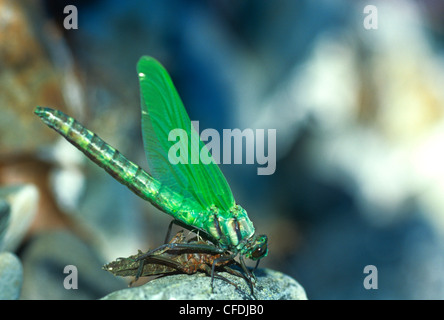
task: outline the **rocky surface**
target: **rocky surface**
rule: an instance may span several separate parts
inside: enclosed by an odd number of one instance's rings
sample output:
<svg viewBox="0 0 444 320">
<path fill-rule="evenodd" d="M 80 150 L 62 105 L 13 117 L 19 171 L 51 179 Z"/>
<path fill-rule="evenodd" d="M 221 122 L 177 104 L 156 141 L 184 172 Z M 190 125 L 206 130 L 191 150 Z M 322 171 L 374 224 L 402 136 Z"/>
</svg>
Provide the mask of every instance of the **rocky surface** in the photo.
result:
<svg viewBox="0 0 444 320">
<path fill-rule="evenodd" d="M 23 278 L 23 271 L 22 266 L 20 261 L 15 254 L 8 252 L 1 252 L 0 255 L 0 300 L 15 300 L 19 298 L 22 286 Z"/>
<path fill-rule="evenodd" d="M 217 279 L 214 280 L 214 292 L 211 291 L 211 278 L 203 273 L 191 275 L 182 274 L 157 278 L 141 286 L 116 291 L 102 298 L 104 300 L 243 300 L 254 299 L 245 281 L 227 273 L 219 273 L 234 283 L 238 284 L 238 288 L 228 282 Z M 282 273 L 269 269 L 260 269 L 256 271 L 257 280 L 254 291 L 255 298 L 259 300 L 306 300 L 307 298 L 304 288 L 294 279 Z"/>
<path fill-rule="evenodd" d="M 125 286 L 124 281 L 100 269 L 104 261 L 100 259 L 100 255 L 91 243 L 83 241 L 73 233 L 65 231 L 55 231 L 38 234 L 33 237 L 22 251 L 21 258 L 23 265 L 24 282 L 20 299 L 79 300 L 88 300 L 100 298 Z"/>
<path fill-rule="evenodd" d="M 39 194 L 35 186 L 31 184 L 27 184 L 23 185 L 17 185 L 0 188 L 0 251 L 9 251 L 13 252 L 19 246 L 31 224 L 36 212 Z"/>
<path fill-rule="evenodd" d="M 35 213 L 35 205 L 37 201 L 38 195 L 36 188 L 31 185 L 19 185 L 15 186 L 4 187 L 0 188 L 0 300 L 14 300 L 19 298 L 21 293 L 23 281 L 23 268 L 20 260 L 14 253 L 10 252 L 17 248 L 18 245 L 23 238 L 30 224 Z"/>
</svg>

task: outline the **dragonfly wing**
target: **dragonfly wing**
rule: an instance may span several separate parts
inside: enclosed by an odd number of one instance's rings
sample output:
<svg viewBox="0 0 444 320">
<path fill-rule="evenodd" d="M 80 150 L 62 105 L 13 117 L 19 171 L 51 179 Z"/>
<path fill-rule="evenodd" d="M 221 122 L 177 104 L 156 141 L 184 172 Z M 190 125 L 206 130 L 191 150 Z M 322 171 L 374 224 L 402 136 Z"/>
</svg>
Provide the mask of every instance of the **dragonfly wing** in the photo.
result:
<svg viewBox="0 0 444 320">
<path fill-rule="evenodd" d="M 227 211 L 234 206 L 234 199 L 230 188 L 224 176 L 214 161 L 209 164 L 202 164 L 199 157 L 199 163 L 194 165 L 191 161 L 191 154 L 198 155 L 205 151 L 210 158 L 211 155 L 193 127 L 189 117 L 167 71 L 158 61 L 151 57 L 144 56 L 139 61 L 137 67 L 140 82 L 142 117 L 142 128 L 145 151 L 151 173 L 158 180 L 173 190 L 196 202 L 204 210 L 214 206 Z M 172 147 L 180 152 L 180 163 L 172 164 L 169 160 L 168 155 Z M 176 132 L 186 133 L 186 139 L 177 139 L 173 141 L 169 141 L 170 130 L 180 129 Z M 192 134 L 198 139 L 198 143 L 190 143 Z"/>
</svg>

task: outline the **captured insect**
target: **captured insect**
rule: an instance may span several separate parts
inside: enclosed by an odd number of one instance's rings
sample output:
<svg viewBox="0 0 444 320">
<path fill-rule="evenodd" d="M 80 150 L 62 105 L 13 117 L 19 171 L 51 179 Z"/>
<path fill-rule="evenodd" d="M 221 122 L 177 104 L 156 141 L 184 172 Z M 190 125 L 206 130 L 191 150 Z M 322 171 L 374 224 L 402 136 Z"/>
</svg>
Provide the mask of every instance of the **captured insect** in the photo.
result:
<svg viewBox="0 0 444 320">
<path fill-rule="evenodd" d="M 49 126 L 64 137 L 98 165 L 140 197 L 174 218 L 172 222 L 198 233 L 206 239 L 211 241 L 213 245 L 200 243 L 167 243 L 138 257 L 137 261 L 143 264 L 143 259 L 164 248 L 180 248 L 192 250 L 195 252 L 224 255 L 214 260 L 212 267 L 213 274 L 216 265 L 223 261 L 229 261 L 239 256 L 240 265 L 249 278 L 254 280 L 254 274 L 247 269 L 244 258 L 257 261 L 254 271 L 261 259 L 268 254 L 267 235 L 256 235 L 254 226 L 247 214 L 246 210 L 236 203 L 229 185 L 205 144 L 198 137 L 198 143 L 188 143 L 182 139 L 178 142 L 169 140 L 169 131 L 181 128 L 189 137 L 193 135 L 199 137 L 192 125 L 189 117 L 166 69 L 154 57 L 142 56 L 137 65 L 141 96 L 142 136 L 150 173 L 130 161 L 117 150 L 106 143 L 99 136 L 85 128 L 79 122 L 60 111 L 38 106 L 34 112 Z M 173 165 L 169 160 L 168 154 L 171 147 L 178 144 L 180 150 L 188 150 L 179 156 L 184 160 Z M 211 160 L 209 164 L 195 164 L 184 157 L 203 153 Z"/>
<path fill-rule="evenodd" d="M 104 270 L 108 271 L 114 275 L 123 277 L 127 276 L 131 276 L 135 277 L 130 286 L 141 277 L 152 276 L 162 276 L 181 273 L 190 274 L 194 274 L 198 272 L 203 272 L 211 277 L 211 286 L 213 289 L 214 283 L 214 279 L 220 279 L 229 283 L 239 289 L 237 285 L 216 272 L 211 273 L 214 261 L 227 254 L 215 254 L 194 252 L 189 249 L 171 249 L 166 247 L 161 250 L 156 250 L 154 253 L 143 258 L 143 264 L 140 264 L 137 259 L 145 253 L 139 250 L 138 254 L 125 258 L 119 258 L 103 266 Z M 244 278 L 247 282 L 253 295 L 252 283 L 240 272 L 230 267 L 231 265 L 239 266 L 239 263 L 233 259 L 229 260 L 225 259 L 215 264 L 216 271 L 223 271 L 235 276 Z M 176 243 L 177 244 L 185 243 L 190 244 L 208 244 L 208 240 L 197 237 L 187 240 L 182 229 L 170 240 L 170 244 Z"/>
</svg>

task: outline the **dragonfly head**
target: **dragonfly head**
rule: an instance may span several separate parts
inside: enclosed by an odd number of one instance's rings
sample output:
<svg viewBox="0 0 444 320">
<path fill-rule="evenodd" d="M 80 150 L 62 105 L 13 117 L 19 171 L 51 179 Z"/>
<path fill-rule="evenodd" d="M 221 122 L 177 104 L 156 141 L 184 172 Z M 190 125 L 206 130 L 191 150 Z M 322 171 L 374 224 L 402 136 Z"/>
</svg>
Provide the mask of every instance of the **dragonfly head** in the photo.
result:
<svg viewBox="0 0 444 320">
<path fill-rule="evenodd" d="M 245 257 L 254 260 L 258 260 L 265 257 L 268 253 L 268 239 L 266 235 L 260 235 L 256 236 L 251 237 L 248 242 L 245 246 L 244 251 Z"/>
</svg>

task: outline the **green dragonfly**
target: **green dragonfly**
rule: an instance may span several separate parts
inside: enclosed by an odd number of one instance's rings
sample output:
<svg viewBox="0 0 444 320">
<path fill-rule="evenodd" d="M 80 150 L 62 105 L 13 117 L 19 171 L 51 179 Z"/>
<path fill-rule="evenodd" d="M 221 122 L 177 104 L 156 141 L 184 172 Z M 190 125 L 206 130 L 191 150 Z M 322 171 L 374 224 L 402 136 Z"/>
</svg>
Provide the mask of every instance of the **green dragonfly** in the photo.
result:
<svg viewBox="0 0 444 320">
<path fill-rule="evenodd" d="M 230 260 L 238 256 L 244 271 L 250 278 L 254 278 L 254 274 L 249 272 L 243 257 L 257 261 L 255 269 L 261 258 L 268 254 L 267 235 L 255 235 L 255 229 L 245 210 L 235 202 L 231 189 L 205 144 L 198 137 L 198 143 L 188 143 L 183 138 L 177 142 L 169 140 L 169 131 L 182 128 L 188 137 L 199 135 L 192 126 L 189 117 L 166 69 L 154 57 L 142 56 L 137 65 L 141 96 L 142 129 L 143 141 L 150 173 L 130 161 L 117 150 L 102 140 L 99 136 L 82 126 L 79 122 L 60 111 L 44 107 L 37 107 L 34 112 L 51 128 L 55 130 L 116 179 L 140 197 L 174 218 L 172 222 L 199 233 L 214 244 L 163 244 L 167 248 L 181 247 L 193 249 L 197 252 L 220 253 L 230 252 L 213 263 L 213 273 L 216 264 L 224 260 Z M 180 150 L 189 150 L 180 155 L 182 161 L 176 164 L 170 162 L 168 156 L 170 148 L 180 143 Z M 193 163 L 185 158 L 193 154 L 204 154 L 212 160 L 209 164 Z M 144 258 L 154 253 L 150 251 L 137 258 L 142 264 Z"/>
</svg>

